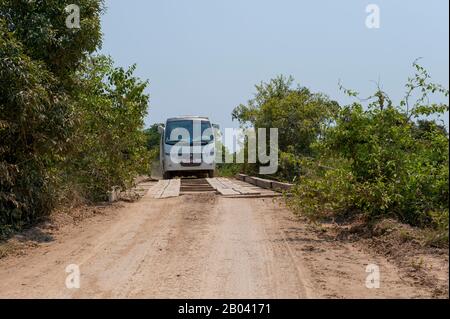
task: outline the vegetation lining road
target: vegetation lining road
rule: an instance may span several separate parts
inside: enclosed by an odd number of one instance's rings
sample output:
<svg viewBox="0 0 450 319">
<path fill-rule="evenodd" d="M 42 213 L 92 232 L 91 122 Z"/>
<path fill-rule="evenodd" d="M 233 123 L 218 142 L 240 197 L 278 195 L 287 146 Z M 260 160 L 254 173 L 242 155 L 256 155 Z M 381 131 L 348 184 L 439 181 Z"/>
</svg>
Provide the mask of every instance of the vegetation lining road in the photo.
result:
<svg viewBox="0 0 450 319">
<path fill-rule="evenodd" d="M 143 132 L 144 118 L 147 113 L 149 96 L 143 93 L 148 83 L 133 76 L 135 65 L 127 69 L 114 67 L 112 58 L 95 54 L 101 44 L 100 16 L 103 10 L 103 1 L 93 0 L 81 0 L 76 3 L 82 8 L 80 29 L 68 29 L 65 23 L 67 1 L 55 0 L 49 4 L 44 1 L 30 1 L 0 0 L 0 239 L 7 237 L 13 232 L 33 224 L 60 207 L 69 207 L 88 201 L 104 200 L 113 186 L 128 187 L 139 173 L 148 171 L 149 155 L 145 145 L 145 136 Z"/>
<path fill-rule="evenodd" d="M 300 86 L 293 87 L 293 79 L 281 76 L 256 86 L 256 95 L 245 105 L 240 105 L 234 109 L 233 116 L 243 126 L 279 128 L 280 165 L 277 175 L 269 177 L 296 183 L 288 200 L 289 206 L 296 212 L 307 216 L 314 220 L 347 219 L 363 220 L 370 225 L 383 218 L 394 218 L 400 221 L 429 230 L 427 244 L 435 246 L 448 246 L 449 196 L 449 137 L 446 128 L 437 122 L 448 112 L 448 89 L 432 82 L 429 73 L 415 61 L 413 65 L 415 73 L 406 83 L 405 98 L 396 105 L 385 92 L 378 88 L 373 96 L 342 107 L 324 95 Z M 235 166 L 224 165 L 224 171 L 243 171 L 252 175 L 257 174 L 258 164 L 245 164 Z M 356 92 L 340 87 L 347 95 L 358 97 Z M 433 103 L 429 101 L 444 99 L 445 103 Z M 363 106 L 365 100 L 369 105 Z"/>
</svg>

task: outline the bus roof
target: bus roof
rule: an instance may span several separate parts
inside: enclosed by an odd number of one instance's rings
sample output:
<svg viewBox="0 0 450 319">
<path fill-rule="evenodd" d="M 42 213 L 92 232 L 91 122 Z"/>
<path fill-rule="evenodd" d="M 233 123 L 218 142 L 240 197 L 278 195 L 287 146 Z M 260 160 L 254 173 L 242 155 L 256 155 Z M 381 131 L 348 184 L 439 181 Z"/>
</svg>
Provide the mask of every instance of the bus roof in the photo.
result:
<svg viewBox="0 0 450 319">
<path fill-rule="evenodd" d="M 209 121 L 209 118 L 204 116 L 196 116 L 188 115 L 186 116 L 181 116 L 169 118 L 168 117 L 167 122 L 177 120 L 195 120 L 193 119 L 204 120 Z"/>
</svg>

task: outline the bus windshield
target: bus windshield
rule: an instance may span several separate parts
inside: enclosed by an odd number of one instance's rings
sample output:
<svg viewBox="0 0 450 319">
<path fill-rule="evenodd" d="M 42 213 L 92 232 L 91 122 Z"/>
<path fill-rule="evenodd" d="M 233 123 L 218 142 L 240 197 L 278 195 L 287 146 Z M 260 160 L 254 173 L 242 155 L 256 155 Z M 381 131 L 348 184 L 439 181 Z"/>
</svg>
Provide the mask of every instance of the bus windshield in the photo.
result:
<svg viewBox="0 0 450 319">
<path fill-rule="evenodd" d="M 211 125 L 209 121 L 191 120 L 173 120 L 167 122 L 165 134 L 165 143 L 173 145 L 180 142 L 185 143 L 193 144 L 194 143 L 200 143 L 203 145 L 210 143 L 214 140 Z M 181 134 L 177 134 L 179 133 L 174 129 L 183 129 L 178 132 L 184 132 Z M 198 124 L 198 128 L 194 127 Z M 194 136 L 195 133 L 198 136 Z"/>
</svg>

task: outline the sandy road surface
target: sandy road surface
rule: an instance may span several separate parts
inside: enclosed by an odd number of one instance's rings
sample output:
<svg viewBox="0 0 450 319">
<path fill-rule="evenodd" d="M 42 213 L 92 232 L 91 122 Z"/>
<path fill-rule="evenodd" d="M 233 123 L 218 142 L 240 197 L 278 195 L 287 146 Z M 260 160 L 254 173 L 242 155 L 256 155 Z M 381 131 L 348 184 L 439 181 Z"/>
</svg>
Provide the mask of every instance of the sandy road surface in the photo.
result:
<svg viewBox="0 0 450 319">
<path fill-rule="evenodd" d="M 56 231 L 53 240 L 33 249 L 23 257 L 11 256 L 0 260 L 0 297 L 113 298 L 129 297 L 134 298 L 299 298 L 318 297 L 322 298 L 429 297 L 430 292 L 405 280 L 396 267 L 383 258 L 370 255 L 354 246 L 320 239 L 309 230 L 307 225 L 294 219 L 291 213 L 270 198 L 226 198 L 211 194 L 198 194 L 160 200 L 146 196 L 137 202 L 124 204 L 120 209 L 85 220 L 81 224 Z M 378 290 L 365 288 L 366 266 L 370 263 L 377 263 L 381 272 L 381 286 Z M 68 290 L 65 285 L 66 276 L 65 267 L 70 264 L 78 264 L 81 272 L 81 288 Z"/>
</svg>

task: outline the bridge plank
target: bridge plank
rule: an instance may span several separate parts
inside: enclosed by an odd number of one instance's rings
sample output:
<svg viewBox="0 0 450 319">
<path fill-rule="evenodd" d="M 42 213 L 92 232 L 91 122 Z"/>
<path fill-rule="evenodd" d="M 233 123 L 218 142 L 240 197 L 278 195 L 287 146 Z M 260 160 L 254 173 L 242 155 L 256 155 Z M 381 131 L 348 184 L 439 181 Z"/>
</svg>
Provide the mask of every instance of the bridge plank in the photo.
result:
<svg viewBox="0 0 450 319">
<path fill-rule="evenodd" d="M 207 180 L 213 188 L 214 188 L 220 193 L 223 195 L 248 195 L 253 194 L 251 195 L 259 194 L 260 192 L 256 190 L 246 187 L 244 187 L 235 183 L 229 179 L 225 178 L 207 178 Z"/>
<path fill-rule="evenodd" d="M 175 197 L 179 196 L 180 192 L 180 179 L 174 179 L 170 180 L 159 180 L 157 184 L 152 187 L 148 192 L 146 196 L 157 199 L 164 198 Z"/>
<path fill-rule="evenodd" d="M 181 181 L 180 179 L 171 179 L 173 180 L 169 180 L 169 182 L 167 186 L 158 198 L 165 198 L 174 197 L 178 197 L 180 193 L 180 189 Z"/>
<path fill-rule="evenodd" d="M 169 180 L 159 180 L 157 184 L 155 185 L 148 191 L 147 196 L 154 198 L 159 198 L 164 191 L 164 190 L 167 186 L 169 184 Z"/>
<path fill-rule="evenodd" d="M 217 178 L 206 178 L 207 182 L 216 190 L 221 194 L 224 195 L 239 195 L 240 193 L 232 188 L 226 185 Z"/>
<path fill-rule="evenodd" d="M 238 192 L 243 195 L 258 194 L 260 194 L 260 192 L 250 187 L 244 187 L 240 185 L 229 179 L 225 178 L 219 178 L 219 181 L 226 185 L 230 188 Z"/>
</svg>

